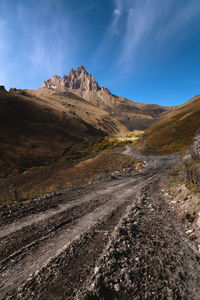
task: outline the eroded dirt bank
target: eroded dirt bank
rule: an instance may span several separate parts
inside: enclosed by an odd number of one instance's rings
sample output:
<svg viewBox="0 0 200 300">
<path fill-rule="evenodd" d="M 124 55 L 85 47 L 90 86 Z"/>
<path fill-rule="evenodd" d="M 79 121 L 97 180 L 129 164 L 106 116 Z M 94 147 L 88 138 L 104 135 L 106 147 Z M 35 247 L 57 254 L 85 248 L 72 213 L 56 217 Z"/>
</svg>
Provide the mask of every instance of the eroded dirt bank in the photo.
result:
<svg viewBox="0 0 200 300">
<path fill-rule="evenodd" d="M 163 198 L 159 185 L 163 175 L 176 161 L 175 157 L 158 158 L 150 157 L 143 173 L 124 178 L 120 178 L 95 184 L 68 190 L 38 198 L 30 202 L 17 204 L 2 211 L 0 233 L 0 299 L 117 299 L 200 299 L 200 280 L 199 253 L 186 237 L 185 232 L 179 224 L 176 217 Z"/>
</svg>

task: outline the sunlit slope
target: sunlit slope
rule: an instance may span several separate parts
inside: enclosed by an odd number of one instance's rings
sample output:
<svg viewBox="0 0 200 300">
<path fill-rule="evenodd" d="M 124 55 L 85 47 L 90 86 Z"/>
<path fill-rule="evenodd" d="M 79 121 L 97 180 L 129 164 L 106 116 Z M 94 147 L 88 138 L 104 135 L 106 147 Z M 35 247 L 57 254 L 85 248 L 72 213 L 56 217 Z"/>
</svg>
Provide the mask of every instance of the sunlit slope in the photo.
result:
<svg viewBox="0 0 200 300">
<path fill-rule="evenodd" d="M 199 128 L 200 130 L 200 96 L 197 96 L 186 103 L 176 108 L 173 112 L 169 114 L 158 122 L 150 127 L 146 130 L 142 141 L 140 141 L 140 145 L 146 153 L 156 152 L 162 154 L 173 153 L 185 150 L 187 148 L 192 144 L 194 136 Z"/>
</svg>

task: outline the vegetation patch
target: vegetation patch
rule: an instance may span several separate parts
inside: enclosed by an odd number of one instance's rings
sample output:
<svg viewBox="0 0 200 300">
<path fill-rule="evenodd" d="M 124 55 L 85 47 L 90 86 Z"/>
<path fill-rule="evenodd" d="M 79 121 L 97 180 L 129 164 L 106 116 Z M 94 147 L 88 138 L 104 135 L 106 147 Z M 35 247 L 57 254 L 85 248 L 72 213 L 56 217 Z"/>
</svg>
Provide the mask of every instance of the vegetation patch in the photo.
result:
<svg viewBox="0 0 200 300">
<path fill-rule="evenodd" d="M 127 144 L 131 144 L 133 142 L 127 139 L 121 140 L 116 138 L 112 138 L 110 139 L 105 139 L 98 143 L 94 146 L 94 150 L 97 152 L 107 149 L 113 149 L 117 147 L 123 146 Z"/>
<path fill-rule="evenodd" d="M 143 136 L 144 132 L 143 131 L 135 130 L 134 131 L 129 133 L 124 136 L 127 138 L 135 138 L 133 137 L 138 138 L 142 136 Z"/>
</svg>

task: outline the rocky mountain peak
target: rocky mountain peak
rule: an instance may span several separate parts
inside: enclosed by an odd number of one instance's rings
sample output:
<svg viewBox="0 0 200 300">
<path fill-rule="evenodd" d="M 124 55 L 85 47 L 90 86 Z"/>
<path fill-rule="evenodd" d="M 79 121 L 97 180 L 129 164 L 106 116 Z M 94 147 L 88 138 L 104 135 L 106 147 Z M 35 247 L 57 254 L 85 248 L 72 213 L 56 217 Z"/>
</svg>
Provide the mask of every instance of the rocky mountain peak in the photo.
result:
<svg viewBox="0 0 200 300">
<path fill-rule="evenodd" d="M 101 89 L 98 84 L 95 80 L 93 76 L 87 72 L 84 66 L 79 66 L 76 70 L 72 69 L 71 70 L 68 75 L 64 75 L 62 78 L 56 75 L 49 79 L 43 83 L 43 88 L 56 89 L 58 89 L 62 91 L 71 90 L 75 91 L 77 90 L 81 95 L 90 92 L 96 92 Z"/>
</svg>

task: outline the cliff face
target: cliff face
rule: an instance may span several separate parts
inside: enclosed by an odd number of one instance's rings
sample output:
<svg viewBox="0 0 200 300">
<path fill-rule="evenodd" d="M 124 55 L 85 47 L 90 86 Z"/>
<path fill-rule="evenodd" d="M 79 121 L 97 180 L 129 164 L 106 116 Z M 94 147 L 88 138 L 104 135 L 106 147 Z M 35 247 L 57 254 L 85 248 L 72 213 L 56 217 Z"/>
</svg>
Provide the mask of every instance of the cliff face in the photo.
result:
<svg viewBox="0 0 200 300">
<path fill-rule="evenodd" d="M 44 88 L 54 89 L 58 89 L 62 91 L 71 90 L 78 90 L 80 94 L 84 94 L 87 92 L 92 92 L 90 91 L 96 92 L 100 90 L 102 90 L 101 89 L 98 84 L 95 80 L 93 76 L 87 72 L 83 66 L 79 67 L 75 70 L 72 69 L 68 75 L 64 75 L 62 78 L 56 75 L 44 82 L 43 85 Z"/>
</svg>

